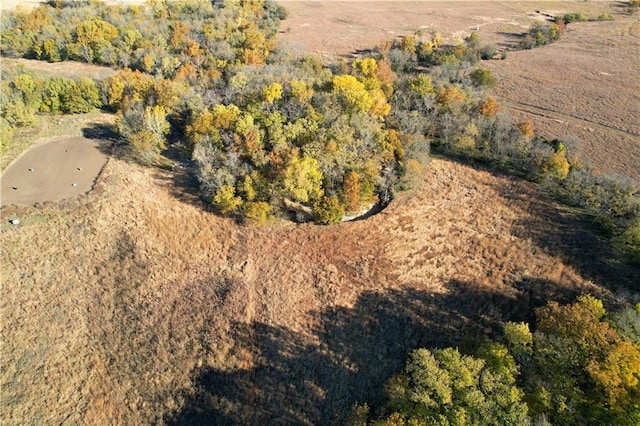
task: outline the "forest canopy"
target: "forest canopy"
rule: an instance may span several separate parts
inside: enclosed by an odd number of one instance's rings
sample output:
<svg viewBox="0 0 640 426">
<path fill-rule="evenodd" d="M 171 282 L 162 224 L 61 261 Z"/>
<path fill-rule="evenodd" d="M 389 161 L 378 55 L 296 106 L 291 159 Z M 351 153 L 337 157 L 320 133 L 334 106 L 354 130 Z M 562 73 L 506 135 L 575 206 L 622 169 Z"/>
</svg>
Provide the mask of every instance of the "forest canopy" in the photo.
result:
<svg viewBox="0 0 640 426">
<path fill-rule="evenodd" d="M 536 310 L 535 332 L 531 331 L 527 323 L 506 323 L 500 341 L 489 341 L 479 346 L 475 353 L 465 354 L 452 347 L 437 349 L 416 349 L 410 355 L 404 371 L 390 379 L 386 387 L 387 402 L 384 407 L 376 407 L 380 413 L 377 423 L 372 421 L 369 408 L 366 404 L 355 408 L 353 424 L 413 425 L 426 424 L 451 425 L 504 425 L 543 424 L 573 425 L 594 424 L 627 425 L 640 423 L 640 347 L 636 344 L 640 338 L 640 304 L 608 315 L 601 301 L 591 296 L 582 296 L 572 304 L 563 306 L 554 301 Z"/>
<path fill-rule="evenodd" d="M 611 235 L 616 246 L 632 261 L 640 262 L 640 200 L 637 182 L 593 173 L 562 139 L 546 140 L 537 135 L 531 121 L 515 122 L 490 92 L 496 79 L 480 62 L 495 57 L 495 47 L 483 45 L 477 32 L 457 44 L 445 44 L 438 32 L 422 31 L 385 43 L 358 59 L 326 65 L 314 57 L 294 56 L 274 40 L 287 11 L 269 0 L 220 1 L 186 0 L 174 2 L 151 0 L 144 5 L 119 6 L 93 1 L 58 1 L 1 15 L 0 49 L 3 55 L 52 61 L 74 60 L 108 65 L 119 70 L 114 76 L 98 81 L 52 78 L 18 70 L 3 74 L 0 128 L 6 131 L 34 124 L 38 114 L 75 113 L 98 108 L 117 113 L 117 129 L 124 148 L 143 164 L 169 165 L 168 151 L 193 165 L 203 200 L 222 213 L 261 222 L 274 215 L 329 225 L 362 212 L 376 203 L 388 203 L 395 191 L 415 186 L 427 164 L 430 150 L 487 164 L 543 184 L 564 201 L 581 207 Z M 537 24 L 535 33 L 552 34 L 555 41 L 566 29 L 565 17 L 552 24 Z"/>
</svg>

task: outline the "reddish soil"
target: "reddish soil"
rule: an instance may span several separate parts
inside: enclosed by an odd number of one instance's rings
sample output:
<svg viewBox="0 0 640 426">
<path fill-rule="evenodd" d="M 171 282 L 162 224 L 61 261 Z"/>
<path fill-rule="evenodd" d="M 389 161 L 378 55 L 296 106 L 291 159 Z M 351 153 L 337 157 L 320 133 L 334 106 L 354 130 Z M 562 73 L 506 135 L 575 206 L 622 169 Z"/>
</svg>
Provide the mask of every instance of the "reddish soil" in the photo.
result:
<svg viewBox="0 0 640 426">
<path fill-rule="evenodd" d="M 90 191 L 100 171 L 108 159 L 109 143 L 80 137 L 58 139 L 31 148 L 6 169 L 0 178 L 0 205 L 5 206 L 13 204 L 30 205 L 47 201 L 54 201 L 74 197 Z"/>
</svg>

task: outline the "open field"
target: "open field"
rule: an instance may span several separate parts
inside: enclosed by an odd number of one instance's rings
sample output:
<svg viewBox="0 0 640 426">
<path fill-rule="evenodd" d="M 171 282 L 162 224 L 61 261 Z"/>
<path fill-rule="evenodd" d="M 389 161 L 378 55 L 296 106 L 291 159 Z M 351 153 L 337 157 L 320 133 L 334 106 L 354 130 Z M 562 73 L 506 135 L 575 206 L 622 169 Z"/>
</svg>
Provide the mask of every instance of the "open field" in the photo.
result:
<svg viewBox="0 0 640 426">
<path fill-rule="evenodd" d="M 283 1 L 289 12 L 289 18 L 284 22 L 281 37 L 294 51 L 315 52 L 329 60 L 339 57 L 350 57 L 390 39 L 409 34 L 421 29 L 438 31 L 450 42 L 457 42 L 477 29 L 483 43 L 496 45 L 500 49 L 514 46 L 533 23 L 547 19 L 551 15 L 580 12 L 587 18 L 593 19 L 604 13 L 613 15 L 615 21 L 574 23 L 569 26 L 569 31 L 557 43 L 528 51 L 510 52 L 506 61 L 485 61 L 481 66 L 492 69 L 498 79 L 497 95 L 510 111 L 523 119 L 532 119 L 536 128 L 545 136 L 550 138 L 574 136 L 582 140 L 575 148 L 590 158 L 593 165 L 604 173 L 624 174 L 640 181 L 640 130 L 637 119 L 640 115 L 640 77 L 637 71 L 640 67 L 640 15 L 627 16 L 617 2 L 605 1 L 508 1 L 459 1 L 451 2 L 429 1 L 294 1 Z"/>
<path fill-rule="evenodd" d="M 591 159 L 593 165 L 605 173 L 624 174 L 640 181 L 640 124 L 637 119 L 640 115 L 640 76 L 637 71 L 640 67 L 640 19 L 632 18 L 609 22 L 584 22 L 571 25 L 567 34 L 556 43 L 529 51 L 512 52 L 506 61 L 490 61 L 485 65 L 493 70 L 498 80 L 496 93 L 513 113 L 524 118 L 530 118 L 539 132 L 549 138 L 576 136 L 581 142 L 574 147 Z"/>
<path fill-rule="evenodd" d="M 276 222 L 261 226 L 242 224 L 212 214 L 197 198 L 190 180 L 179 167 L 173 172 L 141 167 L 112 157 L 91 192 L 74 198 L 32 206 L 5 206 L 0 211 L 1 282 L 0 315 L 0 401 L 2 424 L 338 424 L 356 401 L 378 402 L 383 382 L 403 365 L 408 351 L 417 347 L 466 346 L 499 332 L 504 320 L 531 320 L 534 308 L 552 300 L 568 301 L 582 293 L 596 294 L 611 308 L 614 296 L 637 301 L 640 296 L 640 268 L 620 264 L 600 231 L 553 200 L 534 184 L 450 161 L 433 159 L 419 188 L 399 195 L 384 211 L 366 220 L 325 227 Z M 636 57 L 630 54 L 638 39 L 631 30 L 617 37 L 616 28 L 634 28 L 636 18 L 617 16 L 614 22 L 577 24 L 556 44 L 532 51 L 511 53 L 507 60 L 487 63 L 502 80 L 497 92 L 522 117 L 532 116 L 539 130 L 560 136 L 583 129 L 584 147 L 601 169 L 639 175 L 633 103 L 637 95 Z M 299 42 L 298 49 L 347 56 L 403 31 L 412 32 L 408 2 L 369 3 L 303 2 L 284 2 L 291 10 L 290 30 L 281 36 Z M 610 2 L 581 2 L 469 2 L 477 11 L 450 6 L 451 2 L 415 2 L 415 7 L 436 7 L 433 23 L 418 23 L 452 34 L 489 21 L 480 32 L 507 24 L 527 28 L 536 8 L 606 11 Z M 601 31 L 606 42 L 586 48 L 582 40 Z M 304 35 L 312 21 L 336 25 Z M 510 42 L 512 35 L 492 33 L 487 40 Z M 571 56 L 570 66 L 552 60 Z M 553 94 L 565 87 L 570 89 L 558 100 Z M 17 228 L 7 222 L 14 217 L 23 222 Z M 604 65 L 622 55 L 619 66 Z M 598 63 L 586 61 L 595 55 L 603 55 Z M 564 72 L 543 73 L 552 66 Z M 610 109 L 603 112 L 593 98 Z"/>
<path fill-rule="evenodd" d="M 414 194 L 402 194 L 388 209 L 368 220 L 326 227 L 282 223 L 264 227 L 242 226 L 210 214 L 178 186 L 168 172 L 146 170 L 114 159 L 108 165 L 95 191 L 74 201 L 45 204 L 39 208 L 7 207 L 1 211 L 2 272 L 2 387 L 3 417 L 12 424 L 39 423 L 155 423 L 163 418 L 180 423 L 213 418 L 237 424 L 291 423 L 332 423 L 355 402 L 378 397 L 376 391 L 390 373 L 401 365 L 408 350 L 423 345 L 462 344 L 496 330 L 503 319 L 528 320 L 534 307 L 549 299 L 564 300 L 585 291 L 603 296 L 637 290 L 639 271 L 610 261 L 610 252 L 598 236 L 528 183 L 436 159 L 425 176 L 425 185 Z M 11 216 L 23 219 L 18 228 L 6 223 Z"/>
</svg>

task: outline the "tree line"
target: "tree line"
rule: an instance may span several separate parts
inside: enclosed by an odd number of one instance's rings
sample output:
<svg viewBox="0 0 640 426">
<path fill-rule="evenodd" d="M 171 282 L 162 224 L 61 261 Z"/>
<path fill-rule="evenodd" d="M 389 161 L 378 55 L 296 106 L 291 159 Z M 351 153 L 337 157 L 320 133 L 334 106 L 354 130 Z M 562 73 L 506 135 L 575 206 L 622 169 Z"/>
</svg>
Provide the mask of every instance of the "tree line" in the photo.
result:
<svg viewBox="0 0 640 426">
<path fill-rule="evenodd" d="M 370 407 L 366 404 L 355 406 L 351 423 L 358 426 L 368 424 L 394 426 L 435 424 L 440 425 L 577 425 L 592 424 L 627 425 L 640 424 L 640 304 L 608 315 L 601 301 L 591 296 L 582 296 L 573 304 L 563 305 L 553 302 L 536 310 L 535 332 L 525 323 L 505 323 L 501 339 L 483 342 L 474 353 L 463 353 L 458 348 L 418 349 L 411 351 L 404 370 L 389 380 L 385 388 L 386 402 L 383 407 Z"/>
<path fill-rule="evenodd" d="M 56 61 L 71 59 L 110 65 L 121 70 L 115 75 L 99 82 L 42 77 L 19 71 L 3 74 L 2 128 L 33 124 L 36 112 L 71 113 L 98 107 L 117 113 L 117 128 L 124 144 L 139 161 L 148 164 L 163 163 L 162 154 L 170 144 L 194 161 L 203 199 L 222 213 L 264 222 L 273 215 L 326 224 L 339 222 L 346 213 L 356 214 L 374 203 L 388 203 L 396 190 L 411 187 L 427 164 L 430 150 L 486 163 L 544 184 L 565 201 L 582 207 L 611 235 L 616 245 L 634 261 L 640 261 L 640 204 L 636 182 L 597 174 L 560 139 L 546 140 L 536 135 L 532 122 L 515 122 L 490 93 L 496 79 L 479 61 L 495 56 L 495 47 L 482 44 L 477 32 L 456 44 L 444 44 L 440 34 L 424 30 L 381 45 L 364 58 L 324 65 L 314 57 L 295 57 L 277 46 L 274 37 L 286 12 L 273 2 L 258 0 L 215 2 L 195 0 L 172 2 L 153 0 L 142 6 L 111 6 L 98 2 L 54 2 L 29 10 L 3 14 L 0 47 L 4 55 Z M 567 14 L 546 27 L 536 26 L 529 32 L 536 45 L 559 36 L 568 23 L 584 18 Z"/>
</svg>

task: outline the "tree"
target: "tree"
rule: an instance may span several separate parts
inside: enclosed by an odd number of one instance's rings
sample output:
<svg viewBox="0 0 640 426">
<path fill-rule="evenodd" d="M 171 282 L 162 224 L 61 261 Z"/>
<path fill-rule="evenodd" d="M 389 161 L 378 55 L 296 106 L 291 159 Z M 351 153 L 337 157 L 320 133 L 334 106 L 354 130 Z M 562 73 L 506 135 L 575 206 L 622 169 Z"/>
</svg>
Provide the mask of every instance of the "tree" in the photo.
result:
<svg viewBox="0 0 640 426">
<path fill-rule="evenodd" d="M 637 424 L 640 417 L 640 347 L 624 340 L 606 319 L 606 312 L 600 300 L 590 296 L 582 296 L 574 304 L 562 306 L 554 301 L 536 311 L 537 323 L 534 339 L 533 365 L 531 370 L 525 371 L 527 388 L 531 407 L 534 412 L 548 415 L 551 422 L 563 424 Z"/>
<path fill-rule="evenodd" d="M 335 92 L 339 94 L 347 106 L 349 110 L 354 111 L 368 112 L 371 109 L 373 102 L 363 83 L 357 80 L 354 76 L 348 75 L 338 75 L 333 78 L 333 88 Z"/>
<path fill-rule="evenodd" d="M 244 204 L 243 209 L 243 213 L 246 218 L 251 220 L 257 223 L 265 223 L 268 218 L 272 208 L 267 202 L 249 202 Z"/>
<path fill-rule="evenodd" d="M 360 208 L 360 201 L 361 189 L 360 176 L 356 172 L 352 171 L 346 175 L 343 184 L 343 203 L 344 207 L 347 212 L 357 212 Z"/>
<path fill-rule="evenodd" d="M 119 116 L 116 122 L 119 133 L 124 136 L 132 148 L 134 154 L 138 160 L 145 164 L 150 164 L 156 161 L 163 150 L 166 149 L 166 141 L 165 136 L 169 133 L 170 125 L 166 118 L 166 109 L 161 105 L 143 107 L 140 103 L 132 105 Z"/>
<path fill-rule="evenodd" d="M 543 171 L 552 177 L 561 180 L 566 178 L 570 170 L 570 165 L 566 155 L 566 149 L 564 143 L 558 140 L 555 140 L 551 142 L 553 144 L 554 152 L 549 156 L 545 160 L 542 167 Z"/>
<path fill-rule="evenodd" d="M 61 110 L 65 113 L 86 113 L 102 106 L 100 95 L 98 88 L 93 80 L 86 78 L 82 78 L 76 83 L 70 84 L 66 92 L 62 94 L 62 101 Z"/>
<path fill-rule="evenodd" d="M 268 86 L 263 89 L 263 94 L 265 102 L 272 104 L 276 100 L 280 99 L 282 97 L 283 91 L 281 84 L 274 82 Z"/>
<path fill-rule="evenodd" d="M 328 225 L 340 223 L 344 215 L 344 210 L 340 202 L 337 197 L 328 197 L 324 196 L 314 204 L 315 223 L 324 225 Z"/>
<path fill-rule="evenodd" d="M 78 59 L 82 59 L 88 62 L 102 62 L 101 49 L 112 44 L 114 39 L 118 36 L 119 32 L 115 26 L 98 18 L 95 19 L 87 20 L 80 23 L 76 29 L 76 43 L 72 46 L 72 50 Z"/>
<path fill-rule="evenodd" d="M 323 195 L 322 184 L 322 172 L 320 171 L 318 161 L 314 158 L 305 156 L 301 158 L 296 155 L 291 158 L 286 169 L 283 185 L 286 192 L 293 200 L 305 203 L 319 198 Z"/>
<path fill-rule="evenodd" d="M 242 199 L 235 195 L 235 188 L 230 185 L 223 185 L 216 193 L 213 199 L 213 201 L 216 206 L 222 214 L 227 214 L 233 212 L 237 209 L 242 205 Z"/>
<path fill-rule="evenodd" d="M 519 425 L 527 423 L 527 406 L 522 400 L 524 395 L 515 385 L 515 380 L 518 370 L 513 359 L 503 345 L 491 344 L 480 350 L 479 357 L 464 355 L 454 348 L 437 349 L 432 351 L 425 349 L 418 349 L 411 352 L 405 371 L 391 380 L 387 386 L 388 408 L 410 421 L 426 424 L 474 425 Z"/>
<path fill-rule="evenodd" d="M 437 93 L 436 100 L 444 110 L 452 111 L 460 109 L 464 103 L 467 97 L 464 91 L 460 88 L 456 86 L 452 85 L 448 85 L 440 88 Z"/>
<path fill-rule="evenodd" d="M 491 118 L 495 117 L 500 110 L 500 106 L 493 96 L 488 96 L 484 101 L 480 102 L 480 112 L 484 117 Z"/>
<path fill-rule="evenodd" d="M 485 87 L 492 88 L 495 86 L 496 80 L 491 70 L 480 68 L 478 68 L 471 72 L 470 77 L 471 80 L 476 87 Z"/>
</svg>

